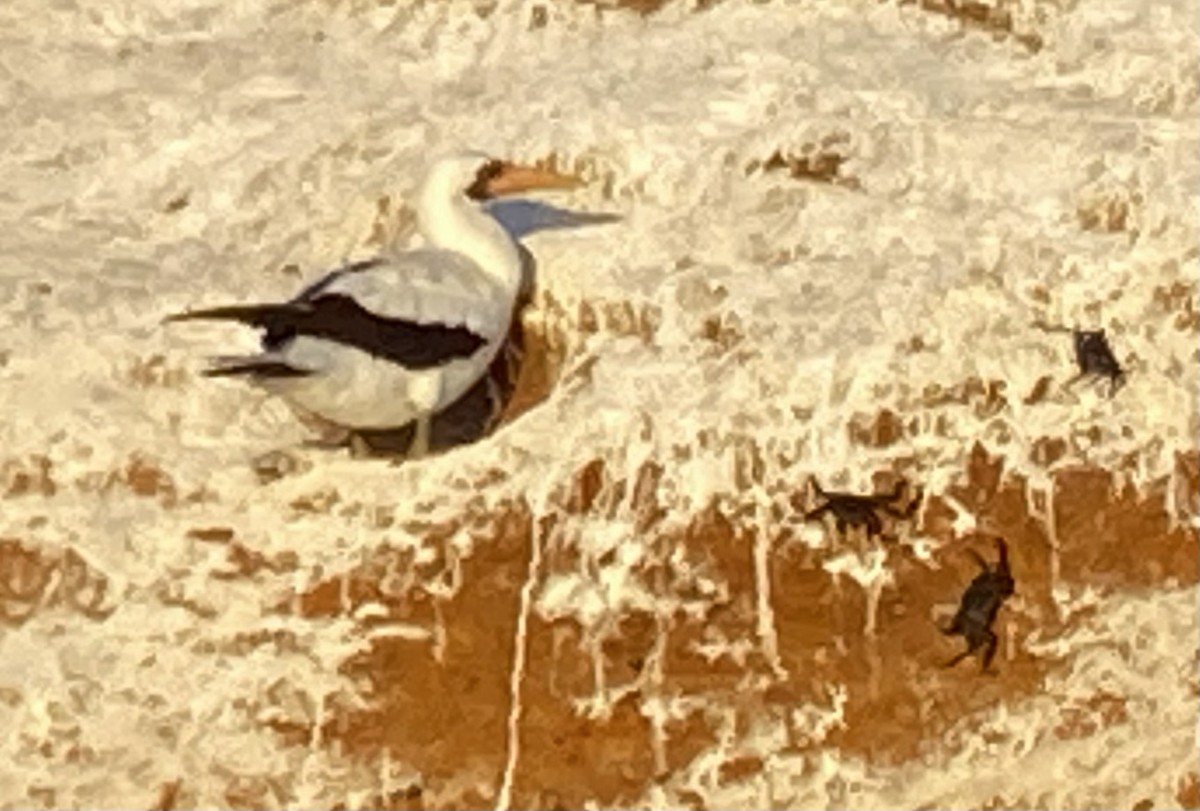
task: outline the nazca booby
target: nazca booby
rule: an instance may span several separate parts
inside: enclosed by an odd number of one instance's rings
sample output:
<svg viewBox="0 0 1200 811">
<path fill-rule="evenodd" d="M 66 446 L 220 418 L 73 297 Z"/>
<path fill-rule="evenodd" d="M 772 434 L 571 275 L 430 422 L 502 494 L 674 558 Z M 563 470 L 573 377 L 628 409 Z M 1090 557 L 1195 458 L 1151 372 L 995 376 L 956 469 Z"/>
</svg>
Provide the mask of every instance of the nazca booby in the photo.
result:
<svg viewBox="0 0 1200 811">
<path fill-rule="evenodd" d="M 522 261 L 516 241 L 480 204 L 492 197 L 540 188 L 572 188 L 583 184 L 578 178 L 469 152 L 442 158 L 431 167 L 418 193 L 417 220 L 428 247 L 350 264 L 328 273 L 287 302 L 213 307 L 169 315 L 168 321 L 231 320 L 266 330 L 260 354 L 216 357 L 205 376 L 240 376 L 281 397 L 304 415 L 348 432 L 393 429 L 417 423 L 408 456 L 428 453 L 431 416 L 456 401 L 483 376 L 506 339 L 522 282 Z"/>
</svg>

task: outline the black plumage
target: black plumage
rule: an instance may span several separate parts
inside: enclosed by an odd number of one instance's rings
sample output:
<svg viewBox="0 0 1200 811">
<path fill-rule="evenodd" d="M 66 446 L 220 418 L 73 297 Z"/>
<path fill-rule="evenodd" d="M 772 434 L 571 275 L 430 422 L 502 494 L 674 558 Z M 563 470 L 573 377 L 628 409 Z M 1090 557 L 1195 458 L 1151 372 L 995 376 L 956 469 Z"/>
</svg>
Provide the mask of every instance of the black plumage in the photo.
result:
<svg viewBox="0 0 1200 811">
<path fill-rule="evenodd" d="M 380 316 L 364 308 L 348 295 L 322 292 L 331 280 L 327 278 L 320 287 L 315 286 L 291 302 L 276 304 L 235 305 L 191 311 L 168 317 L 168 321 L 207 320 L 229 320 L 264 329 L 266 333 L 263 344 L 267 350 L 278 350 L 298 335 L 320 338 L 355 348 L 406 368 L 419 371 L 434 368 L 454 360 L 470 357 L 487 343 L 486 339 L 466 327 L 423 323 Z M 216 374 L 239 374 L 234 366 L 212 370 Z M 256 374 L 261 370 L 246 368 L 245 373 Z"/>
</svg>

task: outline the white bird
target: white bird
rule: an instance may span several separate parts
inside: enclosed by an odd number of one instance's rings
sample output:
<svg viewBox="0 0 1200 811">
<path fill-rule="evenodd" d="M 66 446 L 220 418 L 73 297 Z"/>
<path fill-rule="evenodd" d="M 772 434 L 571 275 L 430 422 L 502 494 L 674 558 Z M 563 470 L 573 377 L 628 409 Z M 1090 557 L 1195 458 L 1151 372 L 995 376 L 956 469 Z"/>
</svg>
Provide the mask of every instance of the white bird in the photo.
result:
<svg viewBox="0 0 1200 811">
<path fill-rule="evenodd" d="M 287 302 L 216 307 L 175 314 L 166 320 L 232 320 L 266 330 L 260 354 L 216 358 L 205 376 L 241 376 L 290 403 L 297 411 L 353 435 L 355 431 L 396 429 L 417 422 L 408 456 L 415 457 L 428 453 L 431 416 L 456 401 L 484 376 L 506 339 L 522 282 L 522 260 L 516 240 L 480 204 L 491 197 L 538 188 L 572 188 L 582 184 L 578 178 L 498 160 L 473 152 L 446 157 L 432 165 L 418 194 L 417 221 L 429 247 L 348 265 L 330 272 Z"/>
</svg>

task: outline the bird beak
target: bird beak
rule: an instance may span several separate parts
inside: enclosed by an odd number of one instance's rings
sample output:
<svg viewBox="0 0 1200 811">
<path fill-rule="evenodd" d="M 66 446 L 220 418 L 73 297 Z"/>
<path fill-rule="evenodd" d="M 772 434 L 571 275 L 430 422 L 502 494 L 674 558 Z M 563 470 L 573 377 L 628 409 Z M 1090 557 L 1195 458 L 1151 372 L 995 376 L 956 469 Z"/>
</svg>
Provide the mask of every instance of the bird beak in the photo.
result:
<svg viewBox="0 0 1200 811">
<path fill-rule="evenodd" d="M 485 188 L 489 196 L 501 196 L 536 189 L 573 189 L 585 185 L 584 181 L 577 176 L 561 174 L 553 170 L 504 162 L 498 174 L 487 180 Z"/>
</svg>

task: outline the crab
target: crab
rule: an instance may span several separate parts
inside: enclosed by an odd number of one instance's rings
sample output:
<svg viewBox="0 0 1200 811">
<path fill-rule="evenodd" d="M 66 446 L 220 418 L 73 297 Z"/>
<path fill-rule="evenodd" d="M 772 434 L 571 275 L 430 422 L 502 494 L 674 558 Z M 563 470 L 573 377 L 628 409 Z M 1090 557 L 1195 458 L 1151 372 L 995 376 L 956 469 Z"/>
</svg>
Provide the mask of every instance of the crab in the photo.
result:
<svg viewBox="0 0 1200 811">
<path fill-rule="evenodd" d="M 998 639 L 992 627 L 1002 603 L 1015 593 L 1015 582 L 1009 567 L 1007 544 L 1003 538 L 996 538 L 998 561 L 993 568 L 974 550 L 967 551 L 977 562 L 981 571 L 971 582 L 962 596 L 958 610 L 949 625 L 939 628 L 947 636 L 964 636 L 968 649 L 946 662 L 945 667 L 953 667 L 965 658 L 983 649 L 981 671 L 987 672 L 995 655 L 998 644 Z"/>
<path fill-rule="evenodd" d="M 833 514 L 838 532 L 844 535 L 850 526 L 865 527 L 869 537 L 881 536 L 883 528 L 883 522 L 879 515 L 881 511 L 894 518 L 909 519 L 914 515 L 921 499 L 921 494 L 918 487 L 915 499 L 903 511 L 894 506 L 902 497 L 907 486 L 905 480 L 898 480 L 890 494 L 863 495 L 824 491 L 814 478 L 812 484 L 817 495 L 826 501 L 821 506 L 804 514 L 804 521 L 820 520 L 828 513 Z"/>
<path fill-rule="evenodd" d="M 1065 383 L 1064 387 L 1069 388 L 1083 378 L 1090 375 L 1107 378 L 1110 382 L 1110 398 L 1125 383 L 1126 373 L 1116 358 L 1103 328 L 1096 330 L 1085 330 L 1060 326 L 1054 326 L 1038 321 L 1033 326 L 1046 332 L 1067 333 L 1072 334 L 1076 364 L 1080 371 Z"/>
<path fill-rule="evenodd" d="M 1106 337 L 1104 329 L 1094 331 L 1072 330 L 1076 360 L 1080 372 L 1066 383 L 1068 387 L 1087 375 L 1094 375 L 1108 378 L 1110 382 L 1110 398 L 1125 383 L 1125 372 L 1115 357 Z"/>
</svg>

